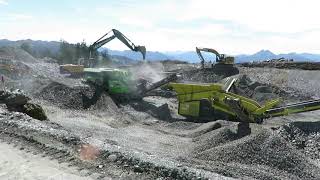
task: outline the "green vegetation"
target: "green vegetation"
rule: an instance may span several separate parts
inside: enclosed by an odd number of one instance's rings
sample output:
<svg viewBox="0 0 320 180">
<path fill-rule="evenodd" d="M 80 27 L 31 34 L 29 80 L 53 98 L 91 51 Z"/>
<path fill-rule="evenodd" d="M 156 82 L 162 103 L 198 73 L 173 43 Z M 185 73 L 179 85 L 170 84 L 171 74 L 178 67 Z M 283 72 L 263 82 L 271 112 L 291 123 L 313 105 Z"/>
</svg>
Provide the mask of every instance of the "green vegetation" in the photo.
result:
<svg viewBox="0 0 320 180">
<path fill-rule="evenodd" d="M 27 42 L 23 42 L 20 46 L 20 48 L 24 50 L 34 57 L 38 58 L 42 58 L 47 57 L 55 58 L 54 53 L 51 52 L 49 48 L 45 47 L 44 47 L 41 49 L 34 48 L 31 44 Z"/>
<path fill-rule="evenodd" d="M 25 42 L 20 45 L 20 48 L 24 50 L 33 56 L 37 58 L 42 58 L 47 57 L 55 59 L 57 59 L 59 64 L 78 64 L 80 60 L 80 59 L 89 60 L 90 56 L 89 46 L 83 41 L 80 43 L 73 44 L 66 42 L 68 41 L 61 40 L 60 42 L 60 46 L 58 50 L 59 51 L 54 52 L 48 48 L 45 48 L 41 49 L 35 48 L 29 43 Z M 110 63 L 111 59 L 109 55 L 107 50 L 106 50 L 99 52 L 96 50 L 91 52 L 91 57 L 94 58 L 95 60 L 95 64 L 100 63 L 98 64 L 106 65 Z"/>
<path fill-rule="evenodd" d="M 104 50 L 100 52 L 96 50 L 92 50 L 90 56 L 90 52 L 89 47 L 83 40 L 81 43 L 73 44 L 71 44 L 67 42 L 62 40 L 60 46 L 58 54 L 59 55 L 55 58 L 57 59 L 59 64 L 79 64 L 80 59 L 88 60 L 91 58 L 89 57 L 94 58 L 94 64 L 105 65 L 106 65 L 110 64 L 111 60 L 107 50 Z"/>
<path fill-rule="evenodd" d="M 57 59 L 59 64 L 78 64 L 79 57 L 80 58 L 88 58 L 89 56 L 89 52 L 88 48 L 84 42 L 75 44 L 71 44 L 67 42 L 62 40 L 60 46 Z"/>
</svg>

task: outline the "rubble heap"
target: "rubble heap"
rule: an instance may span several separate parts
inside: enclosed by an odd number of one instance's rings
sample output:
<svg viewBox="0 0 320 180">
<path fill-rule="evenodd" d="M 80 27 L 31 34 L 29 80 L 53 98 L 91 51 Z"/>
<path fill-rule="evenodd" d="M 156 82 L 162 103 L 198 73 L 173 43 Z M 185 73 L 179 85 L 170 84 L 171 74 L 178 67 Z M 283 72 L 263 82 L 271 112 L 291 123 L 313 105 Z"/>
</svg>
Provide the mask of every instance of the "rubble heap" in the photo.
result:
<svg viewBox="0 0 320 180">
<path fill-rule="evenodd" d="M 41 120 L 46 120 L 48 119 L 44 111 L 40 105 L 32 103 L 29 102 L 30 98 L 24 94 L 21 90 L 18 89 L 10 91 L 6 90 L 1 90 L 0 93 L 0 103 L 5 104 L 10 111 L 15 111 L 24 113 L 36 119 Z"/>
</svg>

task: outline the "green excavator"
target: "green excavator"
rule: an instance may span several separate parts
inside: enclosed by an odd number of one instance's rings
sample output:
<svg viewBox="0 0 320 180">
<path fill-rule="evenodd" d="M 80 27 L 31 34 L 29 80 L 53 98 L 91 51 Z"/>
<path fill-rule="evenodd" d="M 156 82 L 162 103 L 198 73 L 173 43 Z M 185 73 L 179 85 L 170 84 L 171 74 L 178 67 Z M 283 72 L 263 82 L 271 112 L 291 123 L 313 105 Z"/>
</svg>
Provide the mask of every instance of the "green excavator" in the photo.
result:
<svg viewBox="0 0 320 180">
<path fill-rule="evenodd" d="M 105 34 L 96 41 L 91 45 L 89 47 L 89 61 L 87 66 L 90 67 L 94 67 L 94 61 L 93 52 L 94 52 L 104 45 L 108 43 L 116 38 L 122 42 L 124 44 L 130 49 L 135 52 L 140 52 L 142 55 L 142 59 L 145 60 L 146 54 L 146 50 L 145 46 L 136 45 L 128 38 L 122 33 L 119 30 L 113 29 L 112 30 Z"/>
<path fill-rule="evenodd" d="M 86 102 L 85 109 L 96 103 L 96 102 L 104 91 L 109 94 L 116 104 L 126 103 L 133 100 L 141 100 L 149 92 L 159 87 L 174 81 L 178 78 L 176 74 L 171 74 L 159 81 L 152 83 L 148 83 L 145 79 L 139 78 L 134 78 L 132 72 L 125 70 L 121 69 L 109 68 L 89 68 L 85 70 L 85 74 L 84 83 L 89 85 L 95 89 L 94 95 L 90 98 L 83 95 L 83 102 Z"/>
<path fill-rule="evenodd" d="M 106 92 L 117 102 L 122 102 L 127 101 L 131 99 L 137 99 L 143 97 L 144 91 L 148 88 L 146 80 L 140 79 L 135 79 L 132 73 L 126 69 L 108 68 L 95 68 L 95 60 L 93 52 L 94 52 L 102 46 L 116 38 L 118 39 L 133 51 L 141 53 L 144 62 L 146 55 L 146 50 L 145 46 L 136 45 L 132 42 L 123 34 L 119 30 L 113 29 L 107 33 L 100 38 L 91 45 L 89 47 L 90 57 L 86 65 L 86 66 L 90 68 L 84 68 L 83 72 L 84 76 L 84 83 L 88 84 L 96 90 L 92 99 L 98 99 L 97 97 L 101 95 L 102 92 Z M 85 101 L 90 102 L 90 98 L 83 97 Z M 88 105 L 92 105 L 93 103 Z M 112 33 L 112 35 L 109 34 Z"/>
<path fill-rule="evenodd" d="M 72 76 L 77 77 L 81 77 L 86 71 L 90 71 L 93 69 L 85 69 L 88 68 L 93 68 L 96 66 L 97 62 L 97 57 L 95 57 L 95 52 L 104 45 L 108 43 L 116 38 L 118 39 L 130 49 L 136 52 L 140 52 L 142 55 L 142 59 L 145 60 L 146 53 L 146 49 L 145 46 L 142 46 L 136 45 L 128 38 L 122 33 L 116 29 L 112 29 L 112 30 L 105 34 L 96 41 L 91 45 L 89 47 L 89 57 L 88 59 L 84 58 L 79 58 L 78 63 L 79 64 L 68 64 L 60 65 L 60 73 L 63 74 L 69 74 Z"/>
</svg>

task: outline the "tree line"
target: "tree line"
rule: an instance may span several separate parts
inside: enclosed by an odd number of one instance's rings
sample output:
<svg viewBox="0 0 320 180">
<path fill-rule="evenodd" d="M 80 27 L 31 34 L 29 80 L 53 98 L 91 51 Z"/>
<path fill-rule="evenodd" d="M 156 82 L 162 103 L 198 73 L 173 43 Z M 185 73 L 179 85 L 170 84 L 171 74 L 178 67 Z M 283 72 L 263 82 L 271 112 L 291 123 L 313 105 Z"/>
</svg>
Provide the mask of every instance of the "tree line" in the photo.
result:
<svg viewBox="0 0 320 180">
<path fill-rule="evenodd" d="M 79 43 L 73 44 L 63 40 L 60 41 L 60 46 L 58 52 L 53 52 L 49 50 L 51 49 L 45 48 L 41 49 L 43 50 L 35 49 L 28 43 L 21 43 L 20 48 L 24 50 L 33 56 L 37 58 L 42 58 L 47 57 L 51 58 L 56 59 L 59 64 L 79 64 L 81 60 L 83 61 L 89 60 L 90 56 L 89 46 L 83 41 Z M 109 55 L 107 50 L 99 51 L 95 50 L 91 50 L 91 58 L 95 61 L 94 64 L 106 64 L 110 63 L 111 59 Z"/>
</svg>

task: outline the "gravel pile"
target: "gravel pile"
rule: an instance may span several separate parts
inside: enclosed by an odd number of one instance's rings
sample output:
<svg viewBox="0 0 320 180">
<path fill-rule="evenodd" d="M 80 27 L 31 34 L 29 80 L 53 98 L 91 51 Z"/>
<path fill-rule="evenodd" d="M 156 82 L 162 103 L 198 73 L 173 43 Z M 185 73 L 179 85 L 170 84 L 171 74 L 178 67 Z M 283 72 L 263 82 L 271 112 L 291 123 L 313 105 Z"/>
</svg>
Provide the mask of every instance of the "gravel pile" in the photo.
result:
<svg viewBox="0 0 320 180">
<path fill-rule="evenodd" d="M 30 95 L 34 95 L 34 93 L 44 85 L 46 85 L 51 79 L 57 81 L 65 82 L 67 84 L 75 84 L 79 83 L 79 80 L 72 79 L 68 79 L 59 73 L 59 65 L 51 60 L 51 63 L 44 59 L 39 59 L 35 58 L 25 51 L 19 48 L 9 47 L 2 47 L 0 50 L 0 56 L 9 56 L 13 58 L 11 62 L 13 66 L 13 70 L 10 72 L 1 72 L 3 73 L 7 88 L 22 89 Z"/>
<path fill-rule="evenodd" d="M 0 50 L 0 56 L 10 56 L 17 60 L 21 62 L 31 63 L 35 63 L 39 62 L 39 60 L 35 58 L 28 53 L 22 49 L 17 47 L 1 47 Z"/>
<path fill-rule="evenodd" d="M 85 102 L 86 104 L 86 97 L 91 99 L 94 93 L 94 89 L 86 86 L 79 86 L 71 87 L 61 83 L 57 82 L 52 82 L 42 89 L 38 94 L 39 97 L 51 103 L 60 107 L 60 108 L 78 110 L 94 111 L 96 110 L 105 112 L 113 115 L 119 111 L 118 108 L 112 99 L 106 93 L 102 93 L 98 100 L 90 107 L 86 107 Z"/>
<path fill-rule="evenodd" d="M 308 158 L 284 139 L 276 132 L 257 126 L 251 128 L 254 133 L 247 135 L 236 124 L 229 127 L 222 127 L 221 129 L 207 133 L 193 139 L 199 145 L 194 150 L 192 155 L 196 160 L 200 160 L 204 163 L 206 163 L 205 168 L 222 174 L 228 176 L 239 178 L 247 177 L 261 179 L 320 179 L 320 169 Z"/>
<path fill-rule="evenodd" d="M 235 88 L 231 89 L 231 92 L 233 92 L 240 95 L 251 98 L 262 104 L 271 99 L 281 98 L 284 102 L 285 103 L 293 102 L 307 99 L 307 97 L 303 96 L 297 96 L 295 93 L 289 92 L 279 87 L 272 84 L 262 83 L 261 82 L 252 80 L 249 76 L 245 75 L 237 75 L 233 77 L 237 77 L 238 79 L 235 84 Z"/>
<path fill-rule="evenodd" d="M 302 98 L 304 100 L 312 98 L 320 98 L 319 84 L 318 82 L 320 73 L 317 71 L 295 70 L 294 69 L 290 70 L 271 68 L 240 68 L 241 74 L 245 74 L 253 80 L 261 83 L 268 84 L 268 85 L 272 84 L 279 87 L 288 92 L 293 96 Z"/>
<path fill-rule="evenodd" d="M 220 128 L 216 130 L 211 131 L 207 133 L 202 134 L 197 137 L 194 138 L 193 141 L 198 143 L 200 145 L 195 148 L 196 153 L 197 152 L 202 152 L 213 147 L 223 144 L 239 139 L 250 132 L 251 131 L 247 130 L 247 133 L 240 134 L 236 131 L 238 130 L 237 125 L 239 123 L 235 123 L 233 124 L 228 126 L 228 128 Z"/>
<path fill-rule="evenodd" d="M 215 74 L 214 71 L 205 70 L 197 69 L 195 70 L 183 71 L 181 75 L 182 75 L 182 80 L 180 81 L 186 82 L 203 83 L 215 83 L 223 79 L 224 77 L 225 76 L 220 76 Z"/>
<path fill-rule="evenodd" d="M 88 89 L 86 92 L 82 87 L 70 87 L 64 84 L 56 82 L 52 82 L 41 90 L 41 92 L 37 95 L 41 98 L 52 103 L 53 104 L 57 105 L 62 108 L 71 109 L 83 109 L 82 93 L 85 92 L 88 94 L 93 94 L 93 90 Z"/>
<path fill-rule="evenodd" d="M 58 64 L 50 63 L 40 62 L 42 63 L 26 63 L 27 66 L 32 69 L 33 73 L 33 76 L 35 76 L 39 77 L 52 79 L 63 78 L 64 76 L 60 74 L 59 70 L 59 66 Z"/>
<path fill-rule="evenodd" d="M 292 123 L 286 124 L 282 126 L 278 129 L 278 133 L 285 139 L 295 147 L 309 157 L 316 160 L 320 160 L 320 122 L 294 122 Z"/>
<path fill-rule="evenodd" d="M 251 63 L 242 63 L 241 66 L 246 67 L 252 68 L 255 67 L 267 67 L 271 68 L 288 69 L 294 69 L 311 70 L 320 70 L 320 63 L 318 62 L 255 62 Z"/>
<path fill-rule="evenodd" d="M 107 93 L 102 93 L 102 94 L 96 103 L 89 108 L 88 110 L 95 110 L 102 111 L 106 113 L 112 114 L 114 115 L 119 113 L 119 110 L 117 106 L 111 98 Z"/>
</svg>

